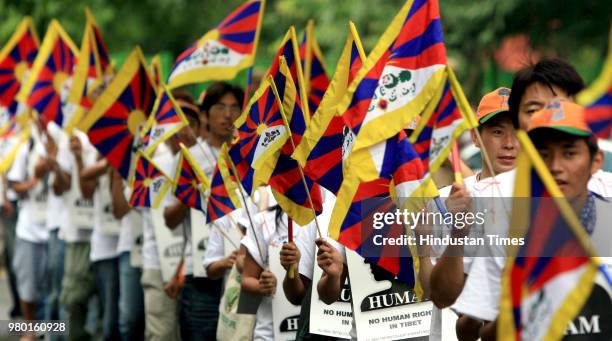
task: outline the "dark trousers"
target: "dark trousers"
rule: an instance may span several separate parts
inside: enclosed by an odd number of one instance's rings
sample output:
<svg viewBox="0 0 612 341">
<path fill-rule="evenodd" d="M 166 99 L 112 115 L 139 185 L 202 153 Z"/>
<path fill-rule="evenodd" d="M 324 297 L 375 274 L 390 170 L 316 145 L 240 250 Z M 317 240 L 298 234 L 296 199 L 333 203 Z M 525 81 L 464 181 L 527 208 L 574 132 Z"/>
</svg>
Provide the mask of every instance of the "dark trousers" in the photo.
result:
<svg viewBox="0 0 612 341">
<path fill-rule="evenodd" d="M 216 335 L 217 323 L 219 315 L 219 306 L 221 297 L 222 285 L 222 279 L 217 280 L 213 280 L 206 278 L 195 278 L 192 276 L 186 276 L 185 283 L 181 291 L 179 299 L 179 321 L 181 338 L 183 341 L 200 340 L 216 340 Z"/>
<path fill-rule="evenodd" d="M 110 341 L 120 340 L 120 336 L 118 319 L 119 311 L 118 302 L 119 304 L 119 258 L 112 258 L 93 262 L 94 272 L 95 276 L 97 293 L 100 300 L 100 314 L 102 322 L 103 338 Z"/>
<path fill-rule="evenodd" d="M 21 316 L 20 300 L 17 288 L 17 284 L 13 266 L 13 259 L 18 211 L 18 206 L 16 201 L 11 203 L 14 209 L 12 216 L 6 216 L 2 215 L 2 223 L 4 227 L 4 263 L 6 267 L 9 281 L 10 294 L 13 301 L 13 307 L 10 312 L 11 317 Z"/>
</svg>

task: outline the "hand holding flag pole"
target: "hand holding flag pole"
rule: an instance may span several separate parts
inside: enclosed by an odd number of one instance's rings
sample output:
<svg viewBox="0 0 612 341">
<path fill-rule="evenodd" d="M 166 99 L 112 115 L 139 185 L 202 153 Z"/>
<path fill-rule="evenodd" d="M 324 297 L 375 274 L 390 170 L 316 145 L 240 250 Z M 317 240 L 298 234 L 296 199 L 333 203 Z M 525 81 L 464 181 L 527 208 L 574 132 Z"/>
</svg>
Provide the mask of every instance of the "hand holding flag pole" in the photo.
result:
<svg viewBox="0 0 612 341">
<path fill-rule="evenodd" d="M 314 206 L 301 164 L 297 163 L 298 168 L 303 185 L 306 192 L 309 204 L 313 214 L 315 223 L 319 237 L 322 238 L 322 233 L 318 221 Z M 295 152 L 296 146 L 293 140 L 293 135 L 288 121 L 282 105 L 278 107 L 283 119 L 283 122 L 287 129 L 287 133 L 289 134 L 289 140 L 292 146 L 293 151 Z M 275 84 L 272 76 L 268 76 L 269 81 L 272 89 L 275 95 L 279 99 L 279 94 Z M 289 218 L 288 239 L 289 242 L 293 242 L 293 235 L 292 222 Z M 289 270 L 288 278 L 293 279 L 295 275 L 295 264 Z"/>
</svg>

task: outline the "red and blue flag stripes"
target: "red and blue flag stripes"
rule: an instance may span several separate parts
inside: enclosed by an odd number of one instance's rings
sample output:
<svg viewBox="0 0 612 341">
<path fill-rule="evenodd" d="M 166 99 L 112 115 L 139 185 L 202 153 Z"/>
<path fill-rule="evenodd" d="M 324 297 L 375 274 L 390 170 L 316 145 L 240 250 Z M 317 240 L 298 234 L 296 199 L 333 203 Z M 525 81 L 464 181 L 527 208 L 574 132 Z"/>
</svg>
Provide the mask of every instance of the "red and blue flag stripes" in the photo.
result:
<svg viewBox="0 0 612 341">
<path fill-rule="evenodd" d="M 142 54 L 137 47 L 127 59 L 119 73 L 100 97 L 89 113 L 79 124 L 82 130 L 87 131 L 91 142 L 113 167 L 117 169 L 124 179 L 129 179 L 134 151 L 139 142 L 140 130 L 145 123 L 153 108 L 156 97 L 155 85 L 150 80 Z"/>
<path fill-rule="evenodd" d="M 299 47 L 299 51 L 306 84 L 308 94 L 309 108 L 311 114 L 315 113 L 330 83 L 330 80 L 326 73 L 323 61 L 323 57 L 319 47 L 314 36 L 313 31 L 314 22 L 310 19 L 304 32 L 302 40 Z"/>
<path fill-rule="evenodd" d="M 230 146 L 228 151 L 229 157 L 231 162 L 235 168 L 238 177 L 242 186 L 248 195 L 251 195 L 256 188 L 259 184 L 255 182 L 255 170 L 251 167 L 249 163 L 242 158 L 241 149 L 239 143 L 235 143 Z"/>
<path fill-rule="evenodd" d="M 449 146 L 451 141 L 447 139 L 436 140 L 434 137 L 434 132 L 439 129 L 443 129 L 447 127 L 451 127 L 454 123 L 463 118 L 451 91 L 450 83 L 446 82 L 441 97 L 433 112 L 429 117 L 426 124 L 419 133 L 414 143 L 414 148 L 419 155 L 426 169 L 429 169 L 430 162 L 433 161 L 430 157 L 437 156 L 442 149 Z"/>
<path fill-rule="evenodd" d="M 262 5 L 262 1 L 250 1 L 243 4 L 222 21 L 216 28 L 218 31 L 218 41 L 237 52 L 243 54 L 249 54 L 253 53 L 253 49 L 255 42 L 257 26 L 260 14 L 260 9 Z M 189 48 L 180 55 L 175 62 L 175 67 L 188 58 L 197 50 L 199 39 Z"/>
<path fill-rule="evenodd" d="M 522 238 L 523 244 L 510 249 L 502 280 L 502 291 L 498 324 L 499 331 L 513 339 L 561 339 L 565 334 L 571 320 L 575 318 L 579 310 L 591 293 L 597 271 L 597 258 L 589 241 L 588 233 L 592 230 L 595 220 L 594 210 L 579 219 L 559 188 L 525 131 L 518 131 L 517 136 L 521 144 L 521 152 L 518 156 L 509 235 Z M 589 204 L 589 199 L 596 200 L 590 203 L 594 209 L 597 199 L 592 193 L 585 203 L 585 209 Z M 532 319 L 535 314 L 538 318 Z"/>
<path fill-rule="evenodd" d="M 216 28 L 219 32 L 219 41 L 224 45 L 229 47 L 235 51 L 244 54 L 251 54 L 253 50 L 262 2 L 260 1 L 250 1 L 242 5 L 220 23 Z"/>
<path fill-rule="evenodd" d="M 140 152 L 136 164 L 132 186 L 132 191 L 129 203 L 131 207 L 143 207 L 156 208 L 164 194 L 168 184 L 168 179 L 150 159 Z"/>
<path fill-rule="evenodd" d="M 142 137 L 142 145 L 145 152 L 149 155 L 153 152 L 158 145 L 178 132 L 178 131 L 189 124 L 181 110 L 176 104 L 165 86 L 163 84 L 158 87 L 159 93 L 152 113 L 146 125 L 141 133 Z"/>
<path fill-rule="evenodd" d="M 598 138 L 607 139 L 611 138 L 612 134 L 612 83 L 610 83 L 608 90 L 604 93 L 592 103 L 586 106 L 585 111 L 585 119 L 591 130 Z"/>
<path fill-rule="evenodd" d="M 612 139 L 612 33 L 611 31 L 608 43 L 608 52 L 602 69 L 599 76 L 590 86 L 579 93 L 576 97 L 577 102 L 585 107 L 585 116 L 586 122 L 596 137 L 603 139 Z"/>
<path fill-rule="evenodd" d="M 342 244 L 360 254 L 368 263 L 377 265 L 411 287 L 415 286 L 415 275 L 413 259 L 408 246 L 392 245 L 386 245 L 382 247 L 374 244 L 374 235 L 379 235 L 383 238 L 397 238 L 405 235 L 407 230 L 404 226 L 397 224 L 388 225 L 379 230 L 373 229 L 374 214 L 378 212 L 393 212 L 396 208 L 390 196 L 390 179 L 381 178 L 368 182 L 364 182 L 359 185 L 342 225 L 338 241 Z"/>
<path fill-rule="evenodd" d="M 243 4 L 236 9 L 212 30 L 196 41 L 186 50 L 178 56 L 168 78 L 169 87 L 174 88 L 183 85 L 213 80 L 232 79 L 241 70 L 252 65 L 254 61 L 265 2 L 264 0 L 252 0 Z"/>
<path fill-rule="evenodd" d="M 252 102 L 245 113 L 235 123 L 238 129 L 240 159 L 245 161 L 249 166 L 255 169 L 281 147 L 287 137 L 286 129 L 284 123 L 279 107 L 280 103 L 274 92 L 270 86 L 266 86 L 257 91 Z"/>
<path fill-rule="evenodd" d="M 373 124 L 363 146 L 370 145 L 390 137 L 411 120 L 410 112 L 421 112 L 434 91 L 429 82 L 439 69 L 446 65 L 446 54 L 437 1 L 433 0 L 415 0 L 407 13 L 405 7 L 401 10 L 381 39 L 366 62 L 366 69 L 361 72 L 349 90 L 350 96 L 345 98 L 339 108 L 343 115 L 346 123 L 357 137 L 363 125 L 374 120 L 383 124 Z M 389 116 L 388 120 L 384 118 L 393 113 L 399 113 L 395 116 Z M 403 110 L 408 105 L 412 105 L 411 110 Z"/>
<path fill-rule="evenodd" d="M 302 65 L 296 35 L 295 28 L 292 26 L 287 32 L 279 49 L 273 59 L 272 64 L 266 73 L 266 76 L 270 75 L 276 80 L 278 72 L 281 72 L 280 57 L 284 57 L 285 62 L 292 78 L 296 84 L 299 90 L 297 96 L 303 106 L 305 112 L 310 113 L 307 109 L 307 102 L 304 104 L 303 98 L 309 98 L 304 83 Z M 276 84 L 277 88 L 281 91 L 282 85 Z M 281 93 L 279 97 L 283 100 L 283 94 Z"/>
<path fill-rule="evenodd" d="M 1 125 L 7 123 L 13 119 L 17 113 L 18 102 L 16 96 L 27 72 L 32 66 L 38 51 L 38 40 L 32 24 L 31 18 L 27 17 L 22 20 L 7 44 L 0 52 L 0 112 L 5 111 L 7 116 L 5 122 L 0 122 Z M 5 128 L 1 126 L 0 129 Z"/>
<path fill-rule="evenodd" d="M 415 285 L 414 267 L 412 255 L 410 249 L 404 245 L 380 245 L 375 243 L 375 236 L 399 238 L 410 231 L 402 224 L 392 224 L 376 229 L 372 219 L 376 212 L 394 212 L 396 207 L 391 194 L 394 190 L 399 195 L 410 193 L 402 193 L 401 186 L 413 182 L 417 182 L 423 178 L 425 171 L 420 159 L 402 130 L 400 133 L 385 142 L 382 150 L 375 161 L 379 174 L 379 178 L 369 181 L 361 181 L 350 174 L 345 186 L 351 187 L 352 198 L 349 205 L 341 203 L 347 209 L 342 222 L 339 226 L 338 241 L 344 245 L 354 250 L 367 260 L 380 266 L 411 286 Z M 337 200 L 344 201 L 346 192 L 341 190 Z"/>
<path fill-rule="evenodd" d="M 188 207 L 203 211 L 204 207 L 201 191 L 201 182 L 197 175 L 193 167 L 186 157 L 183 156 L 180 161 L 179 166 L 180 167 L 177 171 L 177 177 L 175 183 L 174 196 Z"/>
<path fill-rule="evenodd" d="M 210 195 L 207 206 L 206 215 L 206 221 L 209 223 L 222 217 L 232 212 L 237 208 L 232 199 L 229 192 L 230 190 L 226 184 L 223 176 L 219 168 L 220 168 L 219 162 L 228 162 L 220 156 L 218 162 L 213 172 Z M 225 166 L 221 165 L 221 167 L 225 167 L 229 170 L 227 163 Z"/>
<path fill-rule="evenodd" d="M 343 148 L 345 148 L 345 139 L 349 138 L 350 133 L 342 117 L 334 115 L 328 125 L 326 130 L 310 153 L 304 169 L 306 174 L 312 177 L 320 185 L 335 194 L 337 193 L 343 180 Z M 356 43 L 353 41 L 351 47 L 350 64 L 348 76 L 348 85 L 362 66 L 362 61 L 360 57 Z"/>
<path fill-rule="evenodd" d="M 67 101 L 72 77 L 77 60 L 77 49 L 57 21 L 52 21 L 50 25 L 33 67 L 28 83 L 29 87 L 22 88 L 25 98 L 25 102 L 27 106 L 36 110 L 42 118 L 43 122 L 47 123 L 53 121 L 62 127 L 64 123 L 63 107 Z"/>
</svg>

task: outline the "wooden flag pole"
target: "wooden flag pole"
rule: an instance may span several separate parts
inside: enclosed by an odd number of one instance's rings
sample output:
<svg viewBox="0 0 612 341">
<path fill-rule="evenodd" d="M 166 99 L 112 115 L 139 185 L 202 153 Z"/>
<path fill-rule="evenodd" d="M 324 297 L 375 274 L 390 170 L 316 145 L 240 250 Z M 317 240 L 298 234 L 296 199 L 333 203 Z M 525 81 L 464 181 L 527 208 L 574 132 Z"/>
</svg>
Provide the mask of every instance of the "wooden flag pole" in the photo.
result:
<svg viewBox="0 0 612 341">
<path fill-rule="evenodd" d="M 461 161 L 459 153 L 458 144 L 456 140 L 452 143 L 451 151 L 452 165 L 454 173 L 454 176 L 455 182 L 461 185 L 464 183 L 462 174 L 461 169 Z"/>
</svg>

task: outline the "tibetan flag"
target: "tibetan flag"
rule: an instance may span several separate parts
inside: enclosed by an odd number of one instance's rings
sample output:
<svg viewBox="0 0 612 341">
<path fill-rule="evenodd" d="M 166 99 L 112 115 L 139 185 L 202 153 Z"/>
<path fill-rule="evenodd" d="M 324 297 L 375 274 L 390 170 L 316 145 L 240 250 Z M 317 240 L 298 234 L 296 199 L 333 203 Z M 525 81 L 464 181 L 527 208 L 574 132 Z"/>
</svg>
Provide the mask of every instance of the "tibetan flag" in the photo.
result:
<svg viewBox="0 0 612 341">
<path fill-rule="evenodd" d="M 132 190 L 131 196 L 129 202 L 131 207 L 140 207 L 157 208 L 167 190 L 171 185 L 171 181 L 148 156 L 141 151 L 137 151 L 137 155 L 135 171 L 131 182 Z"/>
<path fill-rule="evenodd" d="M 453 143 L 464 131 L 477 127 L 478 123 L 464 94 L 451 68 L 447 67 L 447 72 L 441 89 L 425 110 L 410 139 L 414 146 L 429 174 L 433 174 L 448 157 Z"/>
<path fill-rule="evenodd" d="M 206 211 L 206 221 L 209 223 L 222 217 L 241 207 L 240 202 L 236 193 L 238 186 L 237 180 L 233 175 L 229 162 L 228 149 L 227 144 L 224 143 L 219 154 L 217 163 L 214 169 L 211 182 L 211 188 Z"/>
<path fill-rule="evenodd" d="M 178 57 L 170 73 L 168 81 L 169 88 L 174 88 L 185 85 L 213 80 L 226 80 L 233 79 L 240 70 L 252 66 L 254 62 L 265 4 L 265 0 L 250 0 L 236 9 L 214 29 L 208 32 Z"/>
<path fill-rule="evenodd" d="M 228 150 L 228 154 L 229 158 L 228 163 L 233 174 L 236 174 L 239 181 L 247 194 L 250 195 L 261 185 L 265 184 L 265 181 L 260 181 L 255 178 L 255 170 L 250 165 L 247 160 L 243 158 L 241 146 L 237 138 L 230 146 Z"/>
<path fill-rule="evenodd" d="M 585 106 L 585 118 L 590 128 L 597 137 L 603 139 L 612 139 L 612 30 L 610 36 L 607 56 L 601 73 L 591 86 L 577 95 L 577 102 Z"/>
<path fill-rule="evenodd" d="M 100 96 L 90 111 L 79 123 L 79 129 L 87 132 L 91 142 L 113 167 L 117 169 L 124 179 L 129 179 L 133 166 L 133 153 L 140 143 L 139 138 L 141 130 L 152 110 L 156 96 L 155 87 L 150 78 L 144 58 L 140 48 L 136 47 L 128 57 L 119 72 Z"/>
<path fill-rule="evenodd" d="M 271 76 L 275 79 L 277 79 L 280 67 L 280 57 L 283 57 L 288 68 L 289 68 L 292 79 L 296 81 L 299 91 L 297 95 L 303 107 L 304 113 L 310 118 L 310 112 L 308 108 L 308 101 L 304 101 L 303 99 L 308 98 L 302 67 L 297 39 L 295 29 L 292 25 L 284 37 L 284 38 L 272 62 L 272 64 L 265 74 L 265 77 Z M 276 85 L 280 92 L 280 99 L 284 98 L 282 91 L 284 84 L 276 84 Z"/>
<path fill-rule="evenodd" d="M 188 125 L 188 121 L 181 109 L 176 103 L 173 97 L 164 84 L 161 84 L 158 90 L 158 95 L 152 113 L 149 117 L 145 126 L 141 131 L 142 147 L 146 155 L 151 155 L 155 150 L 158 145 L 176 133 L 184 127 Z"/>
<path fill-rule="evenodd" d="M 310 113 L 315 113 L 329 85 L 330 81 L 328 77 L 324 66 L 322 53 L 313 33 L 314 21 L 309 20 L 301 42 L 299 46 L 299 51 L 302 64 L 302 68 L 304 75 L 305 84 L 308 95 L 309 107 Z"/>
<path fill-rule="evenodd" d="M 18 92 L 22 84 L 25 80 L 25 76 L 31 68 L 38 52 L 39 40 L 30 17 L 25 17 L 18 26 L 6 45 L 0 51 L 0 135 L 7 131 L 15 122 L 15 118 L 19 112 L 19 104 L 16 98 Z"/>
<path fill-rule="evenodd" d="M 29 107 L 37 111 L 45 124 L 53 121 L 62 128 L 67 122 L 64 118 L 64 112 L 73 80 L 74 68 L 77 63 L 78 50 L 68 35 L 56 20 L 52 20 L 40 48 L 27 81 L 22 87 L 18 95 L 18 100 L 22 101 Z"/>
<path fill-rule="evenodd" d="M 415 259 L 412 255 L 413 250 L 403 245 L 378 245 L 374 243 L 376 234 L 386 238 L 397 238 L 410 232 L 406 227 L 399 224 L 386 225 L 380 229 L 375 228 L 372 220 L 375 212 L 394 212 L 398 206 L 394 200 L 396 196 L 403 195 L 406 186 L 414 187 L 413 183 L 417 182 L 425 176 L 425 169 L 418 155 L 413 148 L 404 132 L 400 131 L 397 135 L 385 141 L 378 152 L 377 169 L 380 177 L 369 181 L 361 181 L 352 173 L 347 174 L 338 193 L 329 228 L 330 236 L 349 248 L 356 251 L 370 263 L 378 265 L 412 287 L 415 287 Z"/>
<path fill-rule="evenodd" d="M 517 136 L 521 145 L 521 152 L 518 156 L 512 214 L 510 222 L 510 237 L 524 238 L 524 245 L 510 248 L 502 279 L 502 289 L 497 335 L 502 340 L 560 340 L 565 336 L 569 324 L 578 314 L 592 292 L 597 274 L 599 260 L 595 256 L 587 232 L 561 191 L 525 131 L 518 131 Z"/>
<path fill-rule="evenodd" d="M 246 184 L 245 174 L 250 171 L 246 167 L 254 169 L 254 177 L 261 179 L 265 182 L 269 178 L 271 170 L 268 166 L 264 172 L 259 170 L 266 160 L 273 158 L 288 139 L 288 133 L 280 110 L 281 102 L 273 90 L 270 78 L 263 81 L 263 85 L 253 96 L 244 112 L 233 124 L 237 128 L 239 140 L 236 147 L 232 146 L 229 151 L 238 149 L 240 154 L 233 157 L 235 165 L 240 166 L 238 170 L 244 187 L 251 196 L 253 184 Z M 245 162 L 247 166 L 242 166 L 241 161 Z"/>
<path fill-rule="evenodd" d="M 150 74 L 151 72 L 153 82 L 158 86 L 160 86 L 163 82 L 163 77 L 161 63 L 160 55 L 156 54 L 151 60 L 150 69 Z"/>
<path fill-rule="evenodd" d="M 336 194 L 342 182 L 343 176 L 343 161 L 346 157 L 352 144 L 349 138 L 351 137 L 341 115 L 337 114 L 336 108 L 338 103 L 345 94 L 348 86 L 359 70 L 366 57 L 358 34 L 354 24 L 349 22 L 349 33 L 334 74 L 317 111 L 313 115 L 301 141 L 292 156 L 296 160 L 304 167 L 304 172 L 321 186 Z"/>
<path fill-rule="evenodd" d="M 368 57 L 363 66 L 349 87 L 347 93 L 338 106 L 338 111 L 342 114 L 347 125 L 356 137 L 352 150 L 356 151 L 392 137 L 423 111 L 434 95 L 442 80 L 447 60 L 437 0 L 408 0 L 393 20 Z"/>
<path fill-rule="evenodd" d="M 193 158 L 190 152 L 185 146 L 181 144 L 181 150 L 174 183 L 174 189 L 173 191 L 176 198 L 189 207 L 203 211 L 205 208 L 205 194 L 210 188 L 210 181 L 202 171 L 199 165 Z"/>
<path fill-rule="evenodd" d="M 271 168 L 272 172 L 268 182 L 279 205 L 297 224 L 304 226 L 314 218 L 313 211 L 318 215 L 322 212 L 322 200 L 320 187 L 307 175 L 302 179 L 303 173 L 298 163 L 290 157 L 299 143 L 307 127 L 308 118 L 304 113 L 298 95 L 298 91 L 292 78 L 290 70 L 283 56 L 279 57 L 279 70 L 271 81 L 273 85 L 273 90 L 278 93 L 279 98 L 283 96 L 283 103 L 281 112 L 285 126 L 289 134 L 289 138 L 282 147 L 279 153 L 268 159 L 262 167 L 263 173 L 268 174 L 265 170 Z M 312 207 L 310 202 L 312 199 Z"/>
<path fill-rule="evenodd" d="M 86 9 L 86 24 L 81 45 L 81 49 L 78 58 L 79 61 L 75 69 L 72 86 L 68 99 L 68 103 L 66 107 L 65 118 L 68 122 L 65 128 L 69 133 L 82 117 L 85 110 L 91 109 L 95 98 L 101 93 L 111 80 L 113 73 L 106 44 L 103 39 L 99 28 L 94 18 L 89 9 Z"/>
</svg>

